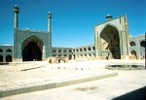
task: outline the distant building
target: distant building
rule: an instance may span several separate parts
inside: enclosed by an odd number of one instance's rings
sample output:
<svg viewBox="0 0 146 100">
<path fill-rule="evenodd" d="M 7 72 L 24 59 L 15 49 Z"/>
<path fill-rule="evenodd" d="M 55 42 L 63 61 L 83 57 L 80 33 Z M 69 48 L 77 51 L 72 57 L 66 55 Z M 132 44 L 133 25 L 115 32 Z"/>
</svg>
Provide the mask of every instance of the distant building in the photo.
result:
<svg viewBox="0 0 146 100">
<path fill-rule="evenodd" d="M 7 45 L 2 45 L 4 46 L 0 46 L 0 62 L 11 62 L 13 57 L 13 46 Z"/>
<path fill-rule="evenodd" d="M 146 57 L 146 38 L 145 40 L 146 34 L 141 34 L 141 35 L 133 37 L 130 37 L 129 40 L 129 58 L 132 59 L 145 59 Z"/>
<path fill-rule="evenodd" d="M 134 37 L 130 36 L 128 26 L 128 20 L 126 15 L 125 15 L 112 19 L 112 16 L 108 14 L 106 17 L 106 21 L 103 23 L 99 24 L 94 27 L 94 33 L 95 31 L 94 38 L 94 44 L 77 47 L 68 48 L 66 47 L 52 47 L 51 30 L 51 21 L 52 15 L 49 11 L 48 16 L 48 31 L 44 32 L 45 31 L 31 30 L 27 28 L 28 29 L 22 29 L 18 28 L 18 16 L 19 10 L 18 5 L 14 6 L 14 46 L 8 46 L 6 45 L 0 46 L 0 62 L 9 62 L 16 61 L 14 62 L 31 61 L 38 61 L 47 60 L 49 56 L 50 57 L 68 57 L 69 60 L 76 60 L 97 59 L 145 59 L 146 57 L 145 49 L 146 45 L 145 36 L 146 34 L 142 34 L 138 36 Z"/>
</svg>

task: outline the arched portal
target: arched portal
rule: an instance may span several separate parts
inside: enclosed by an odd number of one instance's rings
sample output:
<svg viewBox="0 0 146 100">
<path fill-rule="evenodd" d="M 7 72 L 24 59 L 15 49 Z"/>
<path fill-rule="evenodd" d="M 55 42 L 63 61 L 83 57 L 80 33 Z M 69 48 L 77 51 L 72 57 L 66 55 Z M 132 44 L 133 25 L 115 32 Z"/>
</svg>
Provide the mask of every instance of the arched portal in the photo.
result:
<svg viewBox="0 0 146 100">
<path fill-rule="evenodd" d="M 40 39 L 35 36 L 33 36 L 29 38 L 24 41 L 22 47 L 22 53 L 23 61 L 41 61 L 42 59 L 43 44 L 43 43 Z"/>
<path fill-rule="evenodd" d="M 11 55 L 7 55 L 6 58 L 6 62 L 12 62 L 12 56 Z"/>
<path fill-rule="evenodd" d="M 3 57 L 4 56 L 0 55 L 0 62 L 3 62 Z"/>
<path fill-rule="evenodd" d="M 106 55 L 103 55 L 109 58 L 117 59 L 121 59 L 120 45 L 119 34 L 118 30 L 113 26 L 111 25 L 107 25 L 102 31 L 100 35 L 101 39 L 102 37 L 101 44 L 101 50 L 107 52 L 107 53 L 108 54 L 104 53 Z"/>
</svg>

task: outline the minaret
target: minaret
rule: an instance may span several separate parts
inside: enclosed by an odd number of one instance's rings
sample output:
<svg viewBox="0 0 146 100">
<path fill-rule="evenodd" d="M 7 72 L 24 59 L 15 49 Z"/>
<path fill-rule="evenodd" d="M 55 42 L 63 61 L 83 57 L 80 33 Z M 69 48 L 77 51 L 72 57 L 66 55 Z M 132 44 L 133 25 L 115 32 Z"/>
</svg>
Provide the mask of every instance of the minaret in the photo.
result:
<svg viewBox="0 0 146 100">
<path fill-rule="evenodd" d="M 52 55 L 52 39 L 51 26 L 51 21 L 52 15 L 49 11 L 48 14 L 48 28 L 49 38 L 49 42 L 48 40 L 49 44 L 48 42 L 49 48 L 49 52 L 47 57 L 51 57 Z"/>
<path fill-rule="evenodd" d="M 48 31 L 51 35 L 51 21 L 52 15 L 49 11 L 48 13 Z"/>
<path fill-rule="evenodd" d="M 18 28 L 18 17 L 19 9 L 18 5 L 15 5 L 13 10 L 14 12 L 14 28 Z"/>
</svg>

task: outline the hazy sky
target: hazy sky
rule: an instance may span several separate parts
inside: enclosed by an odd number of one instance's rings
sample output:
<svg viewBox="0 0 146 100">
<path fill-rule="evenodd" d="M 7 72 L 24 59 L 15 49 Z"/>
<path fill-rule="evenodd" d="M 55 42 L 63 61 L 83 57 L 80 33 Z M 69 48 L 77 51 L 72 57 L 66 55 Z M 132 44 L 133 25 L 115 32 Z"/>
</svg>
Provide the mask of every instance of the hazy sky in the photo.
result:
<svg viewBox="0 0 146 100">
<path fill-rule="evenodd" d="M 47 23 L 48 25 L 47 13 L 50 11 L 52 14 L 52 45 L 55 46 L 59 46 L 59 47 L 63 46 L 67 47 L 84 45 L 89 44 L 93 44 L 94 42 L 94 27 L 95 25 L 100 23 L 105 22 L 105 17 L 108 13 L 112 15 L 113 17 L 114 18 L 122 15 L 127 14 L 128 18 L 129 26 L 129 30 L 131 35 L 135 36 L 146 32 L 146 0 L 0 0 L 0 45 L 5 44 L 13 44 L 14 32 L 13 27 L 14 17 L 13 8 L 16 3 L 19 7 L 20 8 L 19 17 L 19 28 L 27 28 L 35 30 L 40 30 L 47 31 Z"/>
</svg>

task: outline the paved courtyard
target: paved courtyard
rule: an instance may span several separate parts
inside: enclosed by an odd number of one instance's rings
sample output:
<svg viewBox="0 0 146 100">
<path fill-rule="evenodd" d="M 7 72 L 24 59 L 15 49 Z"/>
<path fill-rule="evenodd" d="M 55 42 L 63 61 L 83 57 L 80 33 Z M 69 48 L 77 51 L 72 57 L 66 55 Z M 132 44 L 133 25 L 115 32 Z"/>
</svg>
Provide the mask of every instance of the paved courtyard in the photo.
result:
<svg viewBox="0 0 146 100">
<path fill-rule="evenodd" d="M 12 89 L 22 87 L 53 82 L 67 80 L 79 78 L 83 78 L 88 76 L 101 75 L 107 73 L 114 73 L 114 72 L 118 73 L 118 76 L 107 78 L 101 80 L 97 80 L 68 86 L 63 87 L 44 90 L 21 94 L 6 97 L 0 98 L 2 100 L 90 100 L 104 100 L 115 99 L 115 100 L 122 96 L 137 90 L 141 88 L 145 88 L 146 84 L 146 70 L 111 70 L 105 69 L 106 64 L 111 64 L 115 63 L 119 64 L 124 63 L 141 64 L 145 64 L 145 63 L 144 59 L 143 61 L 113 60 L 107 60 L 109 61 L 103 60 L 104 61 L 96 60 L 91 60 L 86 61 L 72 61 L 68 63 L 54 64 L 49 64 L 46 62 L 33 62 L 27 63 L 29 62 L 17 64 L 19 63 L 12 63 L 9 65 L 0 65 L 0 91 Z"/>
</svg>

